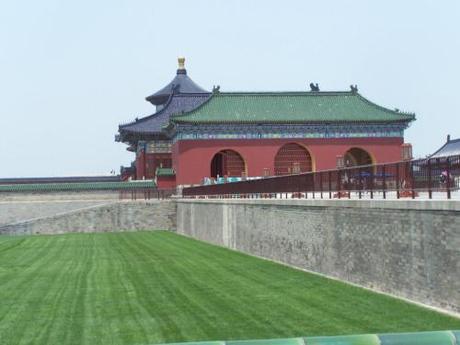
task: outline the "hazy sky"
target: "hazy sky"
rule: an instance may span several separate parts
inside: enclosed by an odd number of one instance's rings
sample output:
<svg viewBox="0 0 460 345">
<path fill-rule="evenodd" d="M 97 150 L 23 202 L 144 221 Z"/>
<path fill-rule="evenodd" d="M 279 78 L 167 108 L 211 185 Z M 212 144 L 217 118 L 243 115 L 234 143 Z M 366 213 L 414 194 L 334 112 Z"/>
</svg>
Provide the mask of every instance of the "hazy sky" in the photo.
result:
<svg viewBox="0 0 460 345">
<path fill-rule="evenodd" d="M 361 94 L 380 105 L 417 113 L 417 120 L 406 132 L 406 141 L 413 143 L 415 156 L 424 156 L 444 144 L 447 133 L 460 138 L 460 1 L 385 0 L 381 1 L 338 0 L 334 1 L 198 1 L 135 1 L 44 0 L 38 1 L 2 0 L 0 8 L 0 177 L 29 176 L 49 176 L 104 173 L 130 163 L 134 155 L 126 151 L 126 145 L 113 141 L 119 124 L 152 113 L 155 108 L 143 99 L 169 82 L 174 76 L 177 66 L 176 56 L 184 55 L 189 76 L 196 82 L 207 89 L 218 83 L 223 91 L 286 90 L 307 90 L 311 81 L 318 82 L 322 90 L 347 90 L 351 83 L 358 85 Z"/>
</svg>

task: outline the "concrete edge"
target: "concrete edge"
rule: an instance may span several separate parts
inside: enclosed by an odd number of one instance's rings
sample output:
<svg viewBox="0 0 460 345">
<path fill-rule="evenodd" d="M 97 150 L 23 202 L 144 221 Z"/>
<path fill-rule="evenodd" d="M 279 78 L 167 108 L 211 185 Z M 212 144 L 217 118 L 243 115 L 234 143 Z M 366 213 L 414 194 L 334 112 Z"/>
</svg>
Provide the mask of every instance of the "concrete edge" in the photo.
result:
<svg viewBox="0 0 460 345">
<path fill-rule="evenodd" d="M 460 201 L 456 200 L 414 200 L 410 199 L 390 200 L 360 200 L 326 199 L 238 199 L 176 199 L 176 202 L 181 203 L 223 204 L 251 205 L 278 206 L 295 206 L 318 207 L 332 207 L 355 208 L 391 209 L 404 210 L 415 210 L 460 211 Z"/>
<path fill-rule="evenodd" d="M 411 304 L 438 312 L 442 314 L 450 316 L 456 318 L 460 320 L 460 313 L 429 305 L 409 299 L 389 293 L 380 290 L 367 287 L 331 276 L 326 275 L 318 272 L 302 268 L 295 266 L 279 261 L 241 251 L 228 247 L 222 246 L 212 243 L 195 238 L 186 234 L 180 233 L 176 231 L 176 234 L 202 242 L 208 244 L 227 249 L 235 252 L 264 260 L 270 262 L 274 263 L 300 271 L 312 274 L 335 281 L 339 282 L 356 287 L 364 289 L 371 292 L 390 297 L 406 302 Z"/>
</svg>

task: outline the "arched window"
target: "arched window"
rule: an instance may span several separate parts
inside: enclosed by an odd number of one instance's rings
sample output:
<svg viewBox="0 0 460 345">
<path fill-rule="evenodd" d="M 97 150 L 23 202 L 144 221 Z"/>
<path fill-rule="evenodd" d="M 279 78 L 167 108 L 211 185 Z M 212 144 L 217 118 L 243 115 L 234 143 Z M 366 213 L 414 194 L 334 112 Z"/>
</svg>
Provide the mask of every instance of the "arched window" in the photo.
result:
<svg viewBox="0 0 460 345">
<path fill-rule="evenodd" d="M 222 150 L 214 155 L 211 161 L 211 177 L 217 178 L 218 176 L 221 177 L 225 176 L 232 177 L 241 177 L 246 171 L 245 163 L 243 158 L 238 152 L 231 150 Z"/>
<path fill-rule="evenodd" d="M 374 164 L 371 156 L 368 152 L 363 149 L 359 148 L 351 148 L 345 153 L 344 158 L 345 167 L 368 165 Z"/>
<path fill-rule="evenodd" d="M 295 143 L 290 143 L 281 147 L 275 157 L 275 175 L 284 175 L 300 173 L 308 172 L 312 171 L 312 159 L 310 154 L 307 149 L 300 145 Z"/>
</svg>

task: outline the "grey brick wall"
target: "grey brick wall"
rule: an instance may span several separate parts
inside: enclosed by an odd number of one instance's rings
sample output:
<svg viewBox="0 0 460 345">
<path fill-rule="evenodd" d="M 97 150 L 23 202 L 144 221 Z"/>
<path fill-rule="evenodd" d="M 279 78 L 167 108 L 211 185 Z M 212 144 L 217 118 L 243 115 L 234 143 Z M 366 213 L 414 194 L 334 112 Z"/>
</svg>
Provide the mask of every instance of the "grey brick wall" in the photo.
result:
<svg viewBox="0 0 460 345">
<path fill-rule="evenodd" d="M 433 306 L 460 313 L 460 203 L 456 202 L 351 201 L 301 201 L 295 200 L 271 201 L 263 200 L 193 201 L 178 201 L 177 232 L 251 254 L 279 261 L 291 265 Z"/>
<path fill-rule="evenodd" d="M 176 227 L 176 202 L 166 201 L 114 201 L 109 203 L 93 205 L 88 207 L 73 209 L 67 212 L 60 213 L 56 212 L 50 215 L 23 221 L 19 221 L 0 226 L 0 234 L 7 235 L 57 234 L 72 232 L 100 232 L 123 231 L 150 230 L 169 230 L 174 231 Z M 55 211 L 60 211 L 62 207 L 61 203 L 57 201 Z M 48 201 L 46 210 L 50 213 L 52 204 Z M 39 207 L 37 203 L 30 203 L 30 207 Z"/>
<path fill-rule="evenodd" d="M 26 201 L 4 202 L 0 201 L 0 226 L 3 226 L 12 223 L 22 222 L 39 218 L 49 217 L 55 215 L 74 211 L 92 206 L 105 205 L 111 201 L 99 200 L 92 201 L 86 200 L 47 200 L 33 200 L 31 201 Z"/>
</svg>

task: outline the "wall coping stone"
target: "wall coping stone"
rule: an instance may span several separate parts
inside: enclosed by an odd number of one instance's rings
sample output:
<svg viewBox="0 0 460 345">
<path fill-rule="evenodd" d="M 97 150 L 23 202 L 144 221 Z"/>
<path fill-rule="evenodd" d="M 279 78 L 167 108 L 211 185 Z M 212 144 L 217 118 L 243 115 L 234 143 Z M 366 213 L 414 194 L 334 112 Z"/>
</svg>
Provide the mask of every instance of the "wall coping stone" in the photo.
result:
<svg viewBox="0 0 460 345">
<path fill-rule="evenodd" d="M 460 212 L 460 201 L 456 200 L 414 200 L 410 199 L 390 200 L 357 200 L 303 199 L 214 199 L 175 199 L 179 203 L 199 203 L 239 205 L 243 205 L 286 206 L 322 207 L 362 208 L 410 210 L 427 210 L 456 211 Z"/>
</svg>

